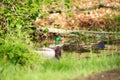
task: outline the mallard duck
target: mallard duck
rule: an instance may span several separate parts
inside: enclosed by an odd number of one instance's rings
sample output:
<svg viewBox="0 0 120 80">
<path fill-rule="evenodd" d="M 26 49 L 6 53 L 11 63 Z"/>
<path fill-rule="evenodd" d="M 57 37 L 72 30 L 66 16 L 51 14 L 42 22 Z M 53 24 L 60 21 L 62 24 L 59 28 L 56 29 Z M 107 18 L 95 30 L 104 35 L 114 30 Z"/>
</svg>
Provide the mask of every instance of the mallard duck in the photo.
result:
<svg viewBox="0 0 120 80">
<path fill-rule="evenodd" d="M 56 36 L 55 39 L 55 44 L 56 46 L 55 47 L 41 48 L 37 49 L 35 52 L 39 54 L 42 54 L 42 56 L 48 59 L 54 58 L 54 57 L 58 59 L 60 59 L 61 55 L 61 46 L 57 45 L 59 44 L 60 37 L 58 36 Z"/>
</svg>

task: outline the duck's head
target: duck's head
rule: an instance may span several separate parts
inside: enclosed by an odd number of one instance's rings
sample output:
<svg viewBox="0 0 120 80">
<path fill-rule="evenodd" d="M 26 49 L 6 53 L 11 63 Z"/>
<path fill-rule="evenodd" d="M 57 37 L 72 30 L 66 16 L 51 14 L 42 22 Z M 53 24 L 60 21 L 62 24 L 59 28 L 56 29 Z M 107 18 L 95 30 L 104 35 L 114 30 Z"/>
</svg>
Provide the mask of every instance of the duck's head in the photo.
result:
<svg viewBox="0 0 120 80">
<path fill-rule="evenodd" d="M 55 58 L 60 59 L 61 57 L 61 47 L 60 46 L 56 46 L 54 50 L 55 50 Z"/>
</svg>

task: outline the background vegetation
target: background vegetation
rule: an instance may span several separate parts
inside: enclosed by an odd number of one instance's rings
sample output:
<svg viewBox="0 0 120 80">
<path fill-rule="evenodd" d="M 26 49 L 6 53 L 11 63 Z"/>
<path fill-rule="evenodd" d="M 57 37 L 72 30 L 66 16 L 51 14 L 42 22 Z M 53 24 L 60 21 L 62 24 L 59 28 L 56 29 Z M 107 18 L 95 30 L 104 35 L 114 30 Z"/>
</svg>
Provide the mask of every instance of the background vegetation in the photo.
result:
<svg viewBox="0 0 120 80">
<path fill-rule="evenodd" d="M 44 60 L 40 57 L 42 56 L 35 55 L 33 51 L 32 50 L 34 49 L 33 38 L 35 35 L 35 31 L 34 29 L 30 27 L 32 22 L 36 20 L 36 18 L 40 15 L 44 18 L 49 14 L 44 10 L 46 9 L 50 6 L 53 1 L 53 0 L 4 0 L 0 1 L 0 62 L 0 80 L 22 80 L 20 79 L 27 80 L 60 80 L 68 78 L 72 78 L 78 76 L 82 77 L 83 76 L 89 75 L 90 73 L 105 70 L 116 68 L 120 68 L 120 63 L 119 65 L 120 60 L 119 56 L 115 56 L 107 57 L 103 55 L 101 58 L 94 57 L 90 59 L 85 59 L 73 58 L 71 54 L 67 54 L 63 55 L 63 57 L 59 62 L 55 59 L 49 60 Z M 62 4 L 60 6 L 58 5 L 53 5 L 53 7 L 55 6 L 55 8 L 51 11 L 59 10 L 57 9 L 62 8 L 62 10 L 68 9 L 73 7 L 72 0 L 54 0 L 54 2 Z M 120 17 L 119 15 L 115 17 L 116 21 L 120 22 Z M 68 12 L 68 16 L 72 16 L 72 14 Z M 77 3 L 76 1 L 76 5 L 78 5 Z M 43 6 L 47 6 L 47 8 L 45 7 Z"/>
</svg>

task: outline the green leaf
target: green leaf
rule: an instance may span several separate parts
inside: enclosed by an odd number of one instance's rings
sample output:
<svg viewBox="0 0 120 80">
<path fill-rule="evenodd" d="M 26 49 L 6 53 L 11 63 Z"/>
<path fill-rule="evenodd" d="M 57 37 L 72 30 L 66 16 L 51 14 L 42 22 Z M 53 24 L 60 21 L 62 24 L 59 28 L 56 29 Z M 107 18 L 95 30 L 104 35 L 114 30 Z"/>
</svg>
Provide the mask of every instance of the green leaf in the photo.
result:
<svg viewBox="0 0 120 80">
<path fill-rule="evenodd" d="M 9 53 L 9 57 L 11 60 L 14 56 L 14 54 L 13 53 Z"/>
<path fill-rule="evenodd" d="M 16 25 L 17 29 L 20 30 L 21 30 L 22 26 L 23 25 L 17 24 Z"/>
<path fill-rule="evenodd" d="M 4 44 L 5 42 L 5 40 L 1 38 L 0 39 L 0 45 Z"/>
</svg>

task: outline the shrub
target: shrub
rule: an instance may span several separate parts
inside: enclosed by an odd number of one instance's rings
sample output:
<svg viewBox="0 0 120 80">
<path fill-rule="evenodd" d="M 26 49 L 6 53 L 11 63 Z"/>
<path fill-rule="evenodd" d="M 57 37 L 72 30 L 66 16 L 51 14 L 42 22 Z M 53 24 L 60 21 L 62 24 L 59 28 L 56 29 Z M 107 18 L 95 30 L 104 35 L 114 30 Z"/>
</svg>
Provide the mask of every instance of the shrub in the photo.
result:
<svg viewBox="0 0 120 80">
<path fill-rule="evenodd" d="M 8 62 L 14 63 L 15 64 L 19 63 L 20 64 L 32 63 L 33 62 L 35 57 L 34 57 L 29 48 L 29 45 L 31 42 L 30 38 L 32 33 L 34 32 L 30 27 L 29 29 L 29 24 L 30 26 L 32 20 L 33 20 L 38 16 L 39 10 L 40 9 L 37 1 L 33 2 L 29 0 L 22 1 L 10 0 L 4 0 L 6 1 L 2 1 L 0 4 L 1 9 L 0 10 L 0 16 L 1 14 L 0 19 L 0 59 L 2 59 Z"/>
</svg>

